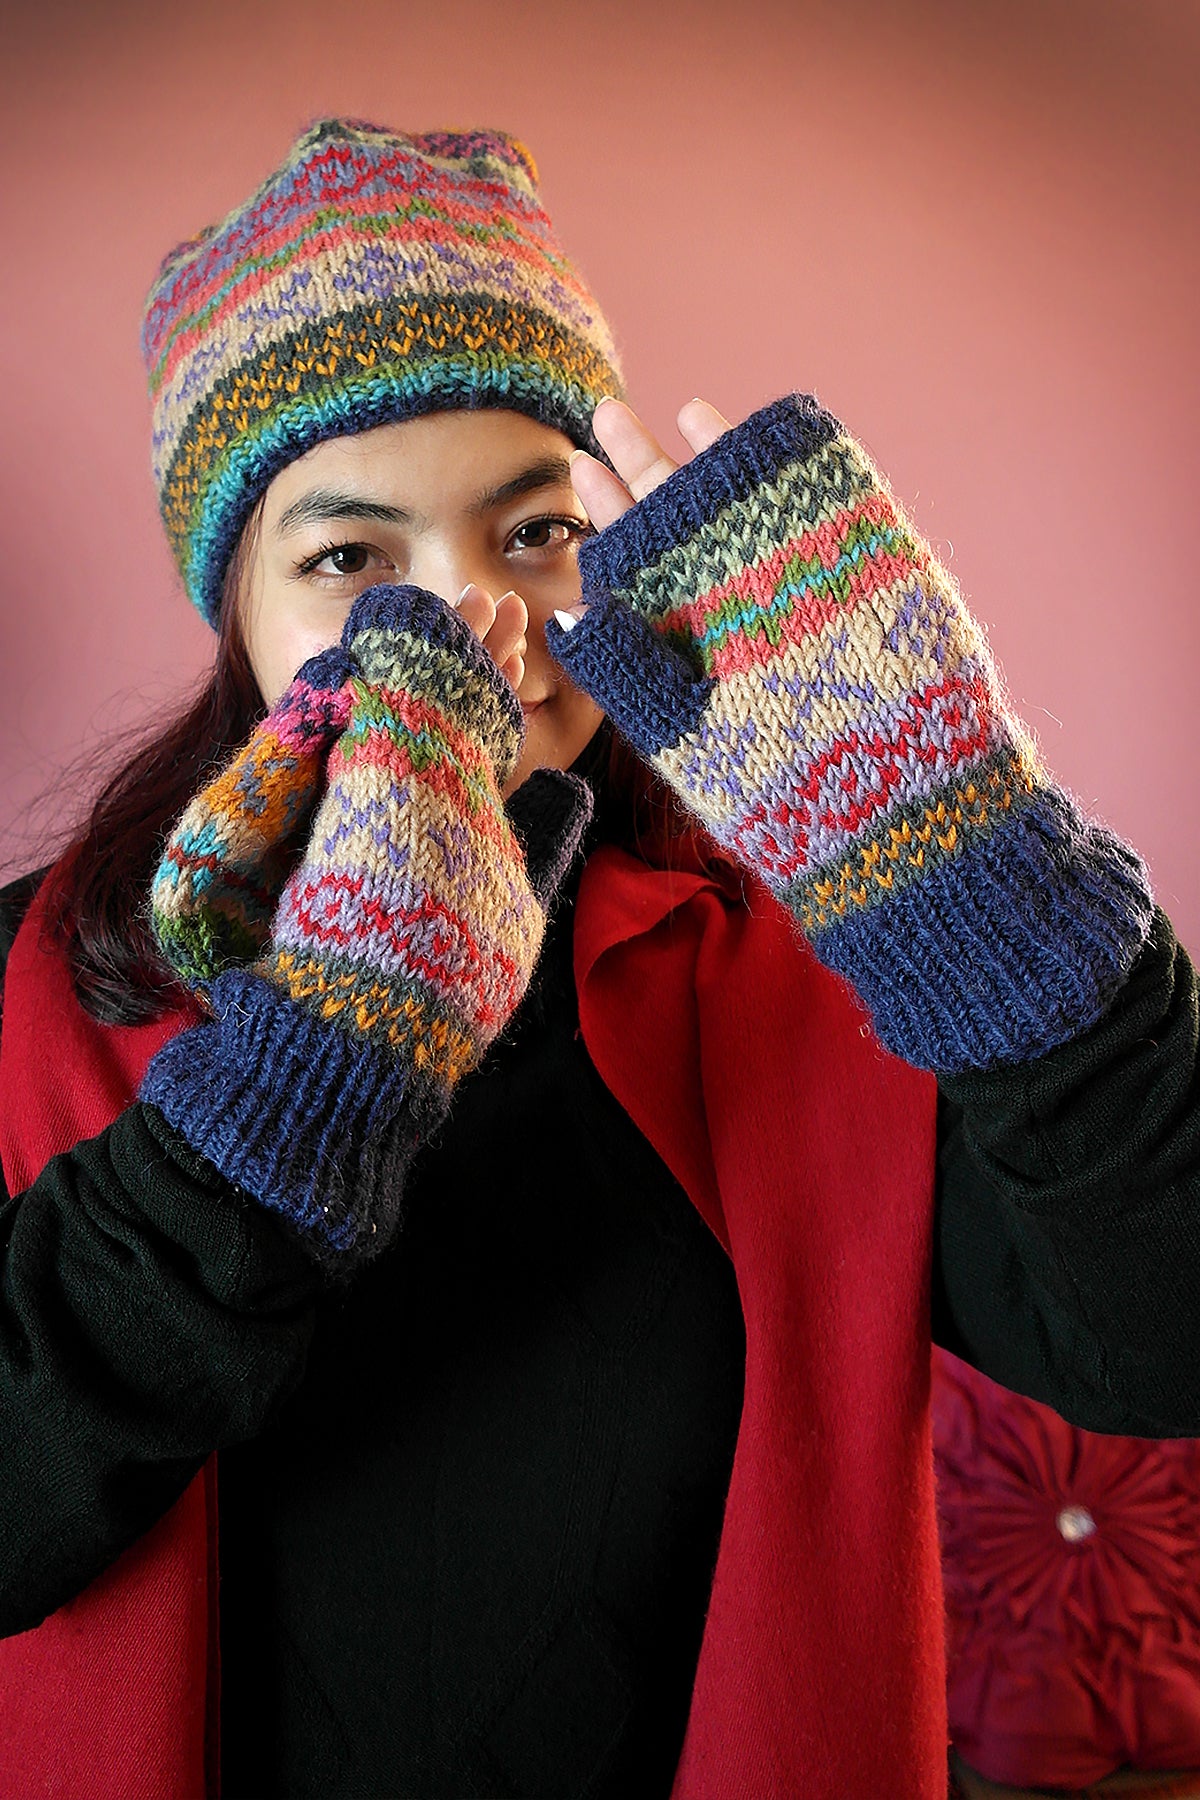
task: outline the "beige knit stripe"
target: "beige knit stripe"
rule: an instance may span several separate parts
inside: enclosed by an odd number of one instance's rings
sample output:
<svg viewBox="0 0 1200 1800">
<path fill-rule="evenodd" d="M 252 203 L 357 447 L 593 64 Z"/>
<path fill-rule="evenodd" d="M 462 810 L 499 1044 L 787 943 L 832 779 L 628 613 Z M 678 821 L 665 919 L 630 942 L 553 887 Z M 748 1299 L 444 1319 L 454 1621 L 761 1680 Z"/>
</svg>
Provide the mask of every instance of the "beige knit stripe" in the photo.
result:
<svg viewBox="0 0 1200 1800">
<path fill-rule="evenodd" d="M 484 954 L 501 947 L 519 956 L 530 937 L 528 891 L 520 877 L 520 863 L 498 853 L 494 842 L 473 829 L 471 821 L 456 808 L 449 796 L 416 779 L 403 802 L 385 771 L 376 766 L 351 763 L 339 777 L 338 788 L 323 800 L 314 821 L 306 862 L 314 879 L 333 870 L 358 869 L 369 879 L 368 893 L 381 899 L 402 887 L 428 890 L 436 899 L 467 918 Z M 396 869 L 384 845 L 409 848 L 409 865 Z M 385 845 L 378 836 L 386 828 Z"/>
<path fill-rule="evenodd" d="M 424 198 L 407 203 L 400 196 L 363 193 L 339 204 L 312 207 L 281 229 L 269 229 L 253 248 L 245 242 L 243 214 L 226 221 L 215 234 L 200 240 L 163 272 L 154 293 L 173 286 L 178 306 L 158 351 L 151 378 L 154 387 L 161 383 L 176 352 L 176 338 L 191 331 L 220 331 L 236 306 L 238 289 L 248 290 L 261 280 L 269 266 L 274 276 L 303 268 L 332 249 L 343 248 L 349 261 L 357 248 L 386 244 L 393 249 L 430 241 L 461 248 L 466 266 L 474 268 L 476 246 L 504 252 L 523 269 L 540 262 L 594 308 L 582 277 L 553 236 L 543 213 L 475 211 L 462 202 L 462 216 L 450 216 L 457 208 Z M 231 252 L 230 229 L 242 238 L 240 258 Z M 215 247 L 221 265 L 202 275 Z M 187 295 L 179 294 L 181 273 L 190 267 L 192 280 L 184 280 Z"/>
<path fill-rule="evenodd" d="M 772 695 L 764 686 L 764 669 L 739 672 L 713 687 L 701 728 L 657 758 L 667 780 L 688 791 L 690 801 L 711 828 L 719 828 L 739 814 L 743 804 L 728 789 L 738 784 L 728 779 L 734 772 L 754 789 L 774 788 L 780 774 L 791 766 L 802 781 L 808 768 L 836 742 L 857 731 L 868 739 L 884 723 L 872 713 L 944 684 L 947 671 L 931 657 L 896 655 L 882 641 L 909 584 L 897 583 L 872 609 L 882 626 L 871 645 L 852 640 L 847 652 L 831 651 L 828 642 L 835 625 L 775 660 L 769 667 L 784 677 L 799 677 L 805 687 L 824 676 L 846 675 L 861 685 L 868 676 L 877 699 L 869 703 L 856 696 L 829 695 L 813 702 L 809 719 L 797 721 L 795 698 L 786 692 Z M 979 672 L 992 684 L 992 664 L 985 642 L 966 613 L 959 613 L 946 664 L 969 679 Z M 1010 744 L 1034 767 L 1040 766 L 1035 742 L 1023 722 L 1001 702 L 990 716 L 986 756 Z M 751 716 L 759 723 L 757 746 L 748 753 L 739 746 L 732 755 L 719 749 L 723 742 L 738 745 L 737 733 Z M 711 791 L 698 791 L 687 770 L 694 767 L 698 751 L 712 766 L 716 778 Z M 816 647 L 823 638 L 829 655 L 824 672 Z"/>
<path fill-rule="evenodd" d="M 347 263 L 382 244 L 403 256 L 408 247 L 432 241 L 461 251 L 465 268 L 474 269 L 483 248 L 517 265 L 522 274 L 539 263 L 561 280 L 567 302 L 595 311 L 596 303 L 581 274 L 555 238 L 549 221 L 535 199 L 531 212 L 511 208 L 498 214 L 491 205 L 474 210 L 466 196 L 441 201 L 364 192 L 335 204 L 309 208 L 280 229 L 270 230 L 254 249 L 244 242 L 246 212 L 241 209 L 163 268 L 149 304 L 168 287 L 176 290 L 177 304 L 170 328 L 162 338 L 151 374 L 152 389 L 162 384 L 177 352 L 175 339 L 190 332 L 220 333 L 234 314 L 237 292 L 260 282 L 269 263 L 275 280 L 305 267 L 338 250 Z M 230 231 L 242 238 L 242 258 L 231 255 Z M 222 266 L 202 277 L 215 246 Z M 440 258 L 433 267 L 440 281 L 445 281 L 445 264 Z M 181 272 L 190 268 L 191 280 L 183 276 L 184 293 L 180 294 Z"/>
<path fill-rule="evenodd" d="M 219 863 L 215 882 L 206 864 L 199 868 L 190 852 L 178 868 L 178 879 L 155 881 L 154 908 L 166 919 L 192 918 L 198 909 L 237 914 L 249 903 L 236 884 L 238 877 L 246 877 L 258 885 L 269 884 L 280 867 L 291 860 L 295 844 L 281 846 L 275 833 L 263 829 L 263 821 L 245 812 L 214 811 L 203 793 L 192 799 L 171 835 L 177 841 L 180 835 L 196 835 L 214 825 L 218 836 L 210 855 Z"/>
<path fill-rule="evenodd" d="M 154 409 L 157 460 L 166 468 L 197 402 L 240 367 L 258 361 L 284 339 L 309 327 L 320 334 L 327 321 L 362 308 L 384 309 L 387 305 L 366 284 L 336 287 L 334 278 L 354 271 L 355 259 L 339 246 L 318 254 L 306 268 L 312 279 L 299 295 L 303 304 L 317 303 L 317 318 L 298 317 L 285 295 L 295 286 L 297 268 L 282 271 L 232 314 L 221 318 L 218 331 L 207 333 L 181 359 L 160 391 Z M 574 294 L 564 295 L 562 281 L 552 270 L 521 270 L 522 293 L 511 297 L 499 290 L 498 281 L 511 279 L 511 265 L 499 249 L 481 246 L 471 257 L 480 270 L 469 291 L 486 293 L 497 280 L 493 305 L 500 313 L 514 303 L 544 311 L 561 324 L 570 324 L 580 338 L 607 361 L 615 362 L 614 346 L 605 321 L 588 294 L 591 317 L 582 322 L 564 314 L 564 300 L 574 315 Z M 447 285 L 444 267 L 424 244 L 408 243 L 396 258 L 396 297 L 406 303 L 426 297 L 432 307 L 442 297 L 459 303 L 463 295 Z M 377 285 L 378 271 L 367 270 L 365 275 Z"/>
</svg>

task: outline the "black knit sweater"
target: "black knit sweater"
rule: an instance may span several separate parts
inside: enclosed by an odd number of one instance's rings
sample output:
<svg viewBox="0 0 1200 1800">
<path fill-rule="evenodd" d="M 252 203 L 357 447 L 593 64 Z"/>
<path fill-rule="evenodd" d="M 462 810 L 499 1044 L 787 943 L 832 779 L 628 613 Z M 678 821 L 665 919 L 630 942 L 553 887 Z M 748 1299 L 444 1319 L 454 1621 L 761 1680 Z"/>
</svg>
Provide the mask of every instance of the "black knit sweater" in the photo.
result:
<svg viewBox="0 0 1200 1800">
<path fill-rule="evenodd" d="M 213 1448 L 220 1448 L 224 1775 L 227 1800 L 248 1796 L 667 1796 L 681 1742 L 739 1418 L 744 1337 L 732 1269 L 683 1192 L 598 1079 L 577 1032 L 568 899 L 553 920 L 537 978 L 512 1029 L 460 1092 L 449 1120 L 412 1171 L 400 1240 L 347 1290 L 328 1290 L 280 1221 L 251 1206 L 144 1105 L 62 1158 L 0 1212 L 0 1634 L 26 1629 L 79 1589 L 166 1508 Z M 1163 915 L 1108 1017 L 1083 1037 L 1026 1068 L 945 1082 L 940 1094 L 933 1316 L 935 1340 L 1090 1429 L 1155 1436 L 1200 1435 L 1200 1108 L 1196 976 Z M 0 895 L 0 956 L 5 956 L 30 891 L 20 882 Z"/>
</svg>

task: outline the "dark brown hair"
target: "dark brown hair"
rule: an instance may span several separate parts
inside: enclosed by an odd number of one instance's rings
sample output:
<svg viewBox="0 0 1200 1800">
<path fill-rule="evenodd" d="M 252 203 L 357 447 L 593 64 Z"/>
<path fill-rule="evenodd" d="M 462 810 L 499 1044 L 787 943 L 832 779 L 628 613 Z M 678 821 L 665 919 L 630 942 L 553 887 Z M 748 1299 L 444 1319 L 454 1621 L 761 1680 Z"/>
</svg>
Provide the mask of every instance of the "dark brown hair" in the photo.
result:
<svg viewBox="0 0 1200 1800">
<path fill-rule="evenodd" d="M 81 828 L 58 856 L 45 927 L 67 949 L 77 994 L 85 1010 L 102 1023 L 132 1025 L 158 1017 L 179 991 L 172 972 L 158 952 L 149 923 L 148 894 L 167 833 L 208 776 L 246 740 L 265 711 L 246 648 L 236 597 L 253 532 L 247 527 L 227 573 L 214 668 L 198 695 L 182 713 L 159 725 L 107 779 Z"/>
</svg>

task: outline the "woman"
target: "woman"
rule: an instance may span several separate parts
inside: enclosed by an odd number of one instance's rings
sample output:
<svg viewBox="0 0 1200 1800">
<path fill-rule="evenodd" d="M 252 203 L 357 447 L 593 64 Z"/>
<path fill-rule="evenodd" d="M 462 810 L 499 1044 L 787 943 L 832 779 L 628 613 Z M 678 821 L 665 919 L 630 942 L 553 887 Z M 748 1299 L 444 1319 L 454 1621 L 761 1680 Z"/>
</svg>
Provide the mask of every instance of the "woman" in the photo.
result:
<svg viewBox="0 0 1200 1800">
<path fill-rule="evenodd" d="M 54 1753 L 118 1791 L 195 1791 L 219 1709 L 226 1794 L 943 1795 L 944 1672 L 928 1427 L 929 1336 L 1093 1428 L 1163 1434 L 1200 1430 L 1195 1354 L 1195 980 L 1134 854 L 1058 790 L 1005 700 L 976 626 L 859 447 L 811 398 L 791 394 L 734 428 L 699 400 L 678 415 L 694 460 L 676 470 L 625 403 L 608 328 L 540 210 L 529 151 L 501 133 L 397 135 L 351 121 L 316 125 L 248 204 L 166 261 L 145 320 L 161 507 L 191 597 L 221 637 L 208 709 L 134 768 L 26 911 L 9 956 L 4 1015 L 6 1225 L 1 1620 L 14 1639 L 4 1684 L 22 1779 L 68 1713 L 88 1728 Z M 97 1748 L 104 1672 L 120 1671 L 127 1758 Z M 220 1451 L 220 1698 L 214 1682 L 212 1452 Z M 30 1725 L 48 1668 L 75 1705 Z"/>
</svg>

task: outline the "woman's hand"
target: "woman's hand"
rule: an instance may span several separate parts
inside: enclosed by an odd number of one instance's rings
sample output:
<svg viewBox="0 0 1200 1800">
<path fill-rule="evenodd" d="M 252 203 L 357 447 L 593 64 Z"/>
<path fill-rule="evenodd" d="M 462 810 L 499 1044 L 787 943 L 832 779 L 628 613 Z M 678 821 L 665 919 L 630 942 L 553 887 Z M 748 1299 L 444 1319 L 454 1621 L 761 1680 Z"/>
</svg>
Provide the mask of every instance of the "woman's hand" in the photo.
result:
<svg viewBox="0 0 1200 1800">
<path fill-rule="evenodd" d="M 628 404 L 608 397 L 600 402 L 593 416 L 593 430 L 620 475 L 620 479 L 600 461 L 580 449 L 571 456 L 572 485 L 596 530 L 604 528 L 647 494 L 679 466 L 665 452 Z M 525 602 L 514 589 L 496 598 L 475 583 L 469 583 L 454 606 L 482 642 L 513 689 L 518 691 L 524 678 L 529 616 Z M 696 397 L 681 408 L 677 416 L 680 433 L 693 451 L 705 449 L 730 427 L 729 422 L 708 402 Z"/>
<path fill-rule="evenodd" d="M 164 957 L 210 1004 L 215 1023 L 173 1041 L 155 1058 L 141 1092 L 229 1179 L 296 1224 L 319 1255 L 343 1259 L 375 1254 L 397 1225 L 400 1168 L 442 1116 L 457 1080 L 478 1064 L 521 1002 L 540 952 L 548 908 L 591 815 L 591 796 L 583 780 L 559 770 L 538 769 L 506 803 L 500 792 L 519 757 L 526 729 L 521 706 L 475 627 L 430 590 L 381 583 L 356 597 L 338 645 L 311 660 L 228 774 L 197 797 L 172 839 L 154 890 L 154 927 Z M 298 855 L 265 927 L 262 921 L 281 867 L 276 834 L 285 830 Z M 246 893 L 257 907 L 247 923 Z"/>
<path fill-rule="evenodd" d="M 571 479 L 576 493 L 597 531 L 606 527 L 665 480 L 680 465 L 671 459 L 629 406 L 617 399 L 605 398 L 594 411 L 592 425 L 596 437 L 611 460 L 619 475 L 583 450 L 571 456 Z M 679 431 L 694 453 L 706 449 L 731 426 L 713 405 L 697 397 L 685 404 L 676 415 Z"/>
<path fill-rule="evenodd" d="M 496 599 L 474 582 L 468 584 L 454 604 L 455 609 L 485 646 L 501 673 L 516 693 L 524 679 L 529 615 L 525 600 L 513 589 Z"/>
<path fill-rule="evenodd" d="M 791 910 L 821 960 L 856 987 L 884 1044 L 911 1063 L 947 1074 L 1031 1060 L 1094 1024 L 1127 974 L 1151 924 L 1146 875 L 1131 850 L 1087 819 L 1047 774 L 1028 730 L 1012 711 L 984 641 L 953 580 L 906 518 L 868 454 L 810 394 L 786 394 L 725 433 L 712 409 L 693 401 L 678 416 L 696 457 L 677 469 L 627 408 L 606 401 L 594 413 L 594 431 L 618 474 L 577 456 L 572 471 L 577 493 L 602 529 L 579 549 L 582 603 L 545 625 L 547 650 L 710 834 Z"/>
</svg>

